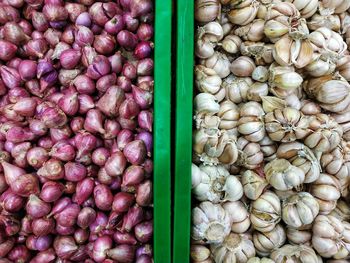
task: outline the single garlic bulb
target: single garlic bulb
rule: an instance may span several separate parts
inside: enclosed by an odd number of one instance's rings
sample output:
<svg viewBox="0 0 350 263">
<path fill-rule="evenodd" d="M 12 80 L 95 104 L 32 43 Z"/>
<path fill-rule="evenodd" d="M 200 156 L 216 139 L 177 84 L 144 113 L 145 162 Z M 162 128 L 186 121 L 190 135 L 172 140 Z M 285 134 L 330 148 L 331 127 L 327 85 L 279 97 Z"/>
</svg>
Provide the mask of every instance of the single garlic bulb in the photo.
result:
<svg viewBox="0 0 350 263">
<path fill-rule="evenodd" d="M 212 95 L 207 93 L 199 93 L 194 99 L 194 108 L 197 118 L 201 118 L 208 115 L 211 116 L 219 112 L 220 106 L 217 102 L 215 96 Z"/>
<path fill-rule="evenodd" d="M 220 119 L 219 129 L 223 129 L 228 130 L 236 129 L 238 125 L 239 115 L 239 110 L 237 106 L 232 102 L 228 100 L 226 100 L 221 103 L 220 104 L 220 109 L 217 115 Z"/>
<path fill-rule="evenodd" d="M 195 55 L 200 58 L 203 59 L 205 59 L 209 58 L 214 55 L 215 49 L 214 51 L 215 45 L 214 43 L 213 43 L 201 33 L 197 32 L 195 47 Z"/>
<path fill-rule="evenodd" d="M 237 146 L 239 153 L 237 164 L 242 166 L 248 169 L 254 169 L 258 167 L 263 161 L 263 154 L 261 151 L 260 146 L 258 143 L 250 142 L 243 137 L 240 137 L 237 141 Z"/>
<path fill-rule="evenodd" d="M 223 49 L 227 52 L 231 54 L 236 54 L 240 50 L 240 46 L 242 42 L 238 35 L 234 35 L 228 34 L 223 40 L 221 44 Z"/>
<path fill-rule="evenodd" d="M 255 172 L 251 170 L 246 170 L 242 175 L 241 179 L 244 191 L 245 196 L 251 200 L 255 200 L 259 198 L 264 190 L 268 186 L 268 182 L 264 178 L 260 176 Z"/>
<path fill-rule="evenodd" d="M 312 223 L 319 212 L 319 206 L 315 198 L 310 194 L 306 192 L 300 192 L 291 196 L 282 202 L 282 220 L 289 226 L 296 228 L 302 227 Z"/>
<path fill-rule="evenodd" d="M 267 161 L 271 161 L 275 159 L 276 157 L 277 148 L 277 144 L 273 141 L 266 135 L 265 136 L 260 142 L 259 140 L 259 142 L 261 150 L 264 156 L 264 160 Z"/>
<path fill-rule="evenodd" d="M 234 24 L 243 26 L 248 24 L 254 20 L 256 16 L 258 11 L 259 3 L 258 1 L 243 1 L 243 4 L 236 5 L 232 4 L 230 5 L 234 8 L 229 11 L 228 16 L 230 22 Z M 244 5 L 244 2 L 248 2 L 248 5 Z"/>
<path fill-rule="evenodd" d="M 269 74 L 269 73 L 268 69 L 264 66 L 259 66 L 255 68 L 252 74 L 252 78 L 257 81 L 264 83 L 268 80 Z"/>
<path fill-rule="evenodd" d="M 277 249 L 273 251 L 270 257 L 277 263 L 318 263 L 322 262 L 317 256 L 315 252 L 311 247 L 303 245 L 293 245 L 287 244 L 282 247 Z"/>
<path fill-rule="evenodd" d="M 276 66 L 276 64 L 273 64 L 270 66 L 269 83 L 271 90 L 271 92 L 276 96 L 280 98 L 285 98 L 293 93 L 297 88 L 301 86 L 303 79 L 298 73 L 294 71 L 294 68 L 290 67 L 286 67 Z"/>
<path fill-rule="evenodd" d="M 324 153 L 321 158 L 320 163 L 324 171 L 329 174 L 333 175 L 339 179 L 344 179 L 350 176 L 350 162 L 346 162 L 344 159 L 344 154 L 342 145 L 340 143 L 335 149 L 328 153 Z"/>
<path fill-rule="evenodd" d="M 211 42 L 216 43 L 223 39 L 224 32 L 223 31 L 221 24 L 217 22 L 210 22 L 199 28 L 198 31 L 202 31 L 204 36 Z"/>
<path fill-rule="evenodd" d="M 335 122 L 333 118 L 325 114 L 316 114 L 315 118 L 311 118 L 309 123 L 309 127 L 313 132 L 306 137 L 303 143 L 315 152 L 319 152 L 323 153 L 331 151 L 339 145 L 341 141 L 343 131 L 337 122 Z"/>
<path fill-rule="evenodd" d="M 343 139 L 347 140 L 348 142 L 350 139 L 350 111 L 345 112 L 340 114 L 333 114 L 331 115 L 338 124 L 342 127 L 343 133 Z"/>
<path fill-rule="evenodd" d="M 257 254 L 260 256 L 269 256 L 272 251 L 282 246 L 286 241 L 286 233 L 282 225 L 278 224 L 275 228 L 270 231 L 262 233 L 263 232 L 254 231 L 253 236 L 253 242 L 256 249 Z"/>
<path fill-rule="evenodd" d="M 265 35 L 270 39 L 270 41 L 274 43 L 290 32 L 299 33 L 297 34 L 303 36 L 308 34 L 308 29 L 305 20 L 300 18 L 300 13 L 292 3 L 275 1 L 268 8 L 266 13 L 264 31 Z"/>
<path fill-rule="evenodd" d="M 304 100 L 301 101 L 301 106 L 300 111 L 305 115 L 315 115 L 321 113 L 321 107 L 316 103 L 312 101 L 304 99 Z"/>
<path fill-rule="evenodd" d="M 274 229 L 281 219 L 281 206 L 280 201 L 277 195 L 270 191 L 266 191 L 256 200 L 251 203 L 251 213 L 250 218 L 253 226 L 257 231 L 264 232 L 268 232 Z"/>
<path fill-rule="evenodd" d="M 239 27 L 234 31 L 235 35 L 240 37 L 245 41 L 250 41 L 257 42 L 261 41 L 264 37 L 264 27 L 265 21 L 262 19 L 255 19 L 250 23 L 244 26 L 240 27 Z"/>
<path fill-rule="evenodd" d="M 195 18 L 198 22 L 205 23 L 212 21 L 219 17 L 221 10 L 221 8 L 219 0 L 196 0 L 195 3 Z"/>
<path fill-rule="evenodd" d="M 276 262 L 268 258 L 263 257 L 265 258 L 252 257 L 254 258 L 250 258 L 247 262 L 248 263 L 274 263 Z"/>
<path fill-rule="evenodd" d="M 322 15 L 318 13 L 315 13 L 310 19 L 307 23 L 309 29 L 314 31 L 315 30 L 319 29 L 317 28 L 325 27 L 337 32 L 339 31 L 341 26 L 341 22 L 339 16 L 330 14 L 328 15 Z"/>
<path fill-rule="evenodd" d="M 312 229 L 313 233 L 312 240 L 312 244 L 314 248 L 322 257 L 338 259 L 345 259 L 349 254 L 349 243 L 346 243 L 350 233 L 348 228 L 346 229 L 344 224 L 337 218 L 333 216 L 329 215 L 318 215 L 315 220 Z"/>
<path fill-rule="evenodd" d="M 254 60 L 249 57 L 245 56 L 240 56 L 231 63 L 230 69 L 234 76 L 241 77 L 249 77 L 253 74 L 252 73 L 256 67 L 254 61 Z"/>
<path fill-rule="evenodd" d="M 322 108 L 328 111 L 336 113 L 340 113 L 345 112 L 350 110 L 350 86 L 346 80 L 340 77 L 331 76 L 331 75 L 321 77 L 317 78 L 310 78 L 304 82 L 303 87 L 308 96 L 317 100 Z"/>
<path fill-rule="evenodd" d="M 282 191 L 290 190 L 294 188 L 298 188 L 304 181 L 305 175 L 303 170 L 293 165 L 288 161 L 284 159 L 275 159 L 265 165 L 264 170 L 268 183 L 276 189 Z"/>
<path fill-rule="evenodd" d="M 201 63 L 203 65 L 206 67 L 211 68 L 222 78 L 223 78 L 227 77 L 230 73 L 230 62 L 227 56 L 221 52 L 215 51 L 213 55 L 210 57 L 202 60 Z"/>
<path fill-rule="evenodd" d="M 336 178 L 336 177 L 329 175 L 330 174 L 321 173 L 320 177 L 316 181 L 312 183 L 310 187 L 310 191 L 309 191 L 317 201 L 319 205 L 321 215 L 322 214 L 329 214 L 336 206 L 337 201 L 340 197 L 340 186 L 339 182 Z"/>
<path fill-rule="evenodd" d="M 200 173 L 197 166 L 192 163 L 192 177 L 200 177 L 200 179 L 195 178 L 191 181 L 196 181 L 196 185 L 193 186 L 192 191 L 197 200 L 202 201 L 210 201 L 214 203 L 222 202 L 227 201 L 236 201 L 240 199 L 243 195 L 243 188 L 239 180 L 234 176 L 229 174 L 229 172 L 222 165 L 214 166 L 206 166 L 202 165 L 199 167 Z"/>
<path fill-rule="evenodd" d="M 263 118 L 264 112 L 260 103 L 251 101 L 246 103 L 241 106 L 239 112 L 240 118 L 238 122 L 238 132 L 244 136 L 244 138 L 252 142 L 257 142 L 261 140 L 265 135 L 265 130 Z"/>
<path fill-rule="evenodd" d="M 266 44 L 263 42 L 254 42 L 246 41 L 241 44 L 240 50 L 243 56 L 250 56 L 254 58 L 255 58 L 255 64 L 258 65 L 266 65 L 270 64 L 274 61 L 273 57 L 273 53 L 274 45 L 272 44 Z"/>
<path fill-rule="evenodd" d="M 269 89 L 269 88 L 267 83 L 256 82 L 252 84 L 248 91 L 247 95 L 248 99 L 252 101 L 260 102 L 262 101 L 262 97 L 268 95 Z"/>
<path fill-rule="evenodd" d="M 192 237 L 194 240 L 203 241 L 208 244 L 216 243 L 220 243 L 224 241 L 225 237 L 230 233 L 231 224 L 229 215 L 225 211 L 219 204 L 214 204 L 210 202 L 202 202 L 196 207 L 192 210 L 192 220 L 193 224 L 192 229 Z"/>
<path fill-rule="evenodd" d="M 303 39 L 294 39 L 290 37 L 285 37 L 278 40 L 275 44 L 275 48 L 273 52 L 273 56 L 275 60 L 279 65 L 284 66 L 288 66 L 293 65 L 297 68 L 302 68 L 308 65 L 312 60 L 314 51 L 312 46 L 309 40 Z"/>
<path fill-rule="evenodd" d="M 237 146 L 233 137 L 223 130 L 220 134 L 214 129 L 206 129 L 202 128 L 194 131 L 193 144 L 193 148 L 196 155 L 199 156 L 201 161 L 205 164 L 213 165 L 222 164 L 231 164 L 235 163 L 238 157 L 238 151 Z"/>
<path fill-rule="evenodd" d="M 314 52 L 311 60 L 309 64 L 304 68 L 307 73 L 311 76 L 314 77 L 319 77 L 331 74 L 335 71 L 336 67 L 336 65 L 335 61 L 324 56 L 319 53 Z"/>
<path fill-rule="evenodd" d="M 249 213 L 248 213 L 247 209 L 244 204 L 240 201 L 236 201 L 232 202 L 227 202 L 223 204 L 223 207 L 230 218 L 232 223 L 231 227 L 231 231 L 235 233 L 240 234 L 244 233 L 249 229 L 250 225 Z"/>
<path fill-rule="evenodd" d="M 312 234 L 310 229 L 306 229 L 300 228 L 302 229 L 296 229 L 291 227 L 287 227 L 286 232 L 287 237 L 289 242 L 294 245 L 305 245 L 310 246 L 311 244 Z"/>
<path fill-rule="evenodd" d="M 217 100 L 220 101 L 224 98 L 225 94 L 225 90 L 221 88 L 222 81 L 221 79 L 216 73 L 213 69 L 207 68 L 201 65 L 197 65 L 195 68 L 195 85 L 196 87 L 200 92 L 207 93 L 214 95 Z"/>
<path fill-rule="evenodd" d="M 338 200 L 337 203 L 336 208 L 329 214 L 331 215 L 338 218 L 339 220 L 344 221 L 349 221 L 350 217 L 350 208 L 348 204 L 343 200 Z"/>
<path fill-rule="evenodd" d="M 265 116 L 265 124 L 266 130 L 270 138 L 275 141 L 289 142 L 304 138 L 312 132 L 309 128 L 309 119 L 305 117 L 301 112 L 295 109 L 287 107 L 283 109 L 276 109 L 272 112 L 267 113 Z"/>
<path fill-rule="evenodd" d="M 207 260 L 210 256 L 210 250 L 206 247 L 202 245 L 200 245 L 192 244 L 190 249 L 192 250 L 190 251 L 191 259 L 195 262 L 201 262 Z"/>
<path fill-rule="evenodd" d="M 345 12 L 346 12 L 346 10 L 350 8 L 350 2 L 346 0 L 333 1 L 331 0 L 322 0 L 320 4 L 320 8 L 321 14 L 324 13 L 332 13 L 339 14 Z"/>
<path fill-rule="evenodd" d="M 303 18 L 308 18 L 312 16 L 312 15 L 316 13 L 318 6 L 318 0 L 288 0 L 288 2 L 291 2 L 298 9 L 300 13 Z"/>
<path fill-rule="evenodd" d="M 280 144 L 277 151 L 277 157 L 285 159 L 289 161 L 293 165 L 303 170 L 305 174 L 305 178 L 304 183 L 309 183 L 313 182 L 319 178 L 321 171 L 321 167 L 319 161 L 311 150 L 306 146 L 300 142 L 294 141 L 295 142 L 284 143 Z"/>
<path fill-rule="evenodd" d="M 255 256 L 255 249 L 252 241 L 251 240 L 251 236 L 247 234 L 236 234 L 231 232 L 225 239 L 222 243 L 214 244 L 211 245 L 210 248 L 215 262 L 226 263 L 238 262 L 242 263 L 248 261 L 248 259 Z"/>
<path fill-rule="evenodd" d="M 232 75 L 230 75 L 230 76 L 224 79 L 222 85 L 226 92 L 226 98 L 234 103 L 238 103 L 237 104 L 242 102 L 247 101 L 247 94 L 251 84 L 253 83 L 251 79 L 252 78 L 236 78 Z"/>
</svg>

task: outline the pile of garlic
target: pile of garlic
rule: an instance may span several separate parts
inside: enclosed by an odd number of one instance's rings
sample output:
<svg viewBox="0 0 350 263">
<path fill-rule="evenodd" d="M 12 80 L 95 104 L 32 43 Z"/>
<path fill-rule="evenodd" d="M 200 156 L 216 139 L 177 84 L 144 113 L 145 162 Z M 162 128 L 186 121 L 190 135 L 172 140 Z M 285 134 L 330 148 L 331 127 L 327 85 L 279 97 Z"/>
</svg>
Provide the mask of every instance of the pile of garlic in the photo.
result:
<svg viewBox="0 0 350 263">
<path fill-rule="evenodd" d="M 191 249 L 191 261 L 197 263 L 341 263 L 350 262 L 350 135 L 350 46 L 350 0 L 195 0 L 196 36 L 195 48 L 196 64 L 194 71 L 195 79 L 192 190 L 194 200 L 192 214 Z"/>
</svg>

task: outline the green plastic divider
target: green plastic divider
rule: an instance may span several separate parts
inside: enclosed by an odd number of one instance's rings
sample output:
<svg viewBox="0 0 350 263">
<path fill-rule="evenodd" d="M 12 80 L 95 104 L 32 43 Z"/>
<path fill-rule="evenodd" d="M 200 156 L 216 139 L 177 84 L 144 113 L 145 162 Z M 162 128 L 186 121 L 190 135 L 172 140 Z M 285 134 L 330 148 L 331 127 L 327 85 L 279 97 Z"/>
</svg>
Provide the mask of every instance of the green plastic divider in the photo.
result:
<svg viewBox="0 0 350 263">
<path fill-rule="evenodd" d="M 166 263 L 171 262 L 171 164 L 170 140 L 171 110 L 171 58 L 172 14 L 172 5 L 171 0 L 155 0 L 155 65 L 154 76 L 155 80 L 154 97 L 154 257 L 155 263 Z"/>
<path fill-rule="evenodd" d="M 191 199 L 191 174 L 192 152 L 192 118 L 193 90 L 194 38 L 194 0 L 177 0 L 177 41 L 176 84 L 176 115 L 175 154 L 174 209 L 174 220 L 173 263 L 184 263 L 189 262 L 190 250 Z"/>
</svg>

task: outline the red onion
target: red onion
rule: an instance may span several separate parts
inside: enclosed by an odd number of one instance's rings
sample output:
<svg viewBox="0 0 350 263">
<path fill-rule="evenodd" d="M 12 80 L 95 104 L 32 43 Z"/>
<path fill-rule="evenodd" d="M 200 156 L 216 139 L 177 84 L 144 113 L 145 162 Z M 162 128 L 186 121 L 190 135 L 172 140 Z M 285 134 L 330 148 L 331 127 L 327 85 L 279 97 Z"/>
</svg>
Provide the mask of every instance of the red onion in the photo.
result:
<svg viewBox="0 0 350 263">
<path fill-rule="evenodd" d="M 15 247 L 9 252 L 8 257 L 11 261 L 17 263 L 24 262 L 28 262 L 31 256 L 30 252 L 24 245 L 20 245 Z"/>
<path fill-rule="evenodd" d="M 120 73 L 122 69 L 123 57 L 120 51 L 118 51 L 113 55 L 108 58 L 110 62 L 111 66 L 111 68 L 112 72 L 116 73 Z"/>
<path fill-rule="evenodd" d="M 43 165 L 38 171 L 37 174 L 49 180 L 59 180 L 64 178 L 64 171 L 62 162 L 56 159 L 51 159 L 46 162 Z"/>
<path fill-rule="evenodd" d="M 124 100 L 125 96 L 123 90 L 116 86 L 111 86 L 106 92 L 99 100 L 96 105 L 97 108 L 106 115 L 110 117 L 116 116 L 117 113 L 120 105 Z"/>
<path fill-rule="evenodd" d="M 123 175 L 122 187 L 128 187 L 137 185 L 141 183 L 144 179 L 144 169 L 140 166 L 134 165 L 130 165 L 125 171 Z"/>
<path fill-rule="evenodd" d="M 94 184 L 94 182 L 92 178 L 85 178 L 85 179 L 78 182 L 76 189 L 76 196 L 75 200 L 79 205 L 85 202 L 93 192 Z"/>
<path fill-rule="evenodd" d="M 48 202 L 48 203 L 57 201 L 62 195 L 63 194 L 64 186 L 63 184 L 58 182 L 53 181 L 49 181 L 45 183 L 44 183 L 41 190 L 40 195 L 40 197 L 43 201 Z"/>
<path fill-rule="evenodd" d="M 127 99 L 120 105 L 119 110 L 119 116 L 126 119 L 132 119 L 136 117 L 139 114 L 140 110 L 140 109 L 137 103 L 132 99 Z"/>
<path fill-rule="evenodd" d="M 150 241 L 152 237 L 153 233 L 153 221 L 145 221 L 147 222 L 143 222 L 135 226 L 134 233 L 135 231 L 135 236 L 139 242 L 146 243 Z"/>
<path fill-rule="evenodd" d="M 41 236 L 36 238 L 35 243 L 35 249 L 39 251 L 44 251 L 50 248 L 51 245 L 53 241 L 52 236 L 48 235 L 46 236 Z"/>
<path fill-rule="evenodd" d="M 58 5 L 50 4 L 45 4 L 43 8 L 43 13 L 48 21 L 63 21 L 67 19 L 68 18 L 68 14 L 67 10 L 63 7 Z"/>
<path fill-rule="evenodd" d="M 43 137 L 41 138 L 40 138 L 38 142 L 38 146 L 42 147 L 46 149 L 50 149 L 53 145 L 54 144 L 52 140 L 50 139 L 52 138 L 47 137 Z"/>
<path fill-rule="evenodd" d="M 71 204 L 71 199 L 67 197 L 62 197 L 64 198 L 61 198 L 55 202 L 50 214 L 49 214 L 48 218 L 49 217 L 58 213 L 59 213 L 64 210 L 67 206 Z"/>
<path fill-rule="evenodd" d="M 71 121 L 70 123 L 70 127 L 73 132 L 75 133 L 83 129 L 84 119 L 83 117 L 74 117 Z"/>
<path fill-rule="evenodd" d="M 139 39 L 143 41 L 147 41 L 151 39 L 153 36 L 153 27 L 150 25 L 145 23 L 141 23 L 137 30 L 137 35 Z"/>
<path fill-rule="evenodd" d="M 77 245 L 76 245 L 74 240 L 73 237 L 69 236 L 57 236 L 54 241 L 54 242 L 53 246 L 58 257 L 64 259 L 69 259 L 78 249 Z"/>
<path fill-rule="evenodd" d="M 96 109 L 92 109 L 87 112 L 86 117 L 84 124 L 84 129 L 92 133 L 99 133 L 104 134 L 105 132 L 105 130 L 103 128 L 103 120 L 104 116 L 103 116 L 102 112 Z"/>
<path fill-rule="evenodd" d="M 37 237 L 44 236 L 45 236 L 49 234 L 53 231 L 55 227 L 55 223 L 53 219 L 51 218 L 40 218 L 38 219 L 34 219 L 32 223 L 33 235 L 34 233 Z"/>
<path fill-rule="evenodd" d="M 129 232 L 133 229 L 134 226 L 141 222 L 144 218 L 144 212 L 142 208 L 137 206 L 134 206 L 129 209 L 127 213 L 124 217 L 123 220 L 123 224 L 121 229 L 126 231 Z"/>
<path fill-rule="evenodd" d="M 0 194 L 4 192 L 8 187 L 8 186 L 5 179 L 4 175 L 0 173 Z M 0 170 L 2 169 L 1 167 Z M 0 154 L 1 156 L 1 152 Z"/>
<path fill-rule="evenodd" d="M 137 244 L 137 241 L 133 235 L 129 233 L 123 233 L 119 231 L 116 231 L 113 236 L 114 241 L 118 244 L 135 245 Z"/>
<path fill-rule="evenodd" d="M 97 234 L 103 230 L 107 226 L 108 222 L 108 218 L 105 214 L 101 212 L 97 212 L 97 214 L 94 222 L 89 225 L 90 232 L 93 234 Z"/>
<path fill-rule="evenodd" d="M 78 159 L 82 157 L 96 148 L 97 141 L 96 137 L 91 134 L 87 132 L 82 132 L 78 134 L 77 134 L 74 139 L 75 141 L 75 146 L 78 150 L 76 155 Z"/>
<path fill-rule="evenodd" d="M 79 14 L 75 21 L 76 26 L 82 26 L 89 27 L 91 24 L 91 18 L 89 13 L 87 12 L 83 12 Z"/>
<path fill-rule="evenodd" d="M 120 152 L 115 152 L 109 157 L 105 165 L 105 168 L 107 172 L 110 176 L 117 176 L 121 175 L 124 171 L 125 170 L 127 161 L 123 154 Z"/>
<path fill-rule="evenodd" d="M 60 225 L 66 227 L 74 226 L 74 224 L 75 224 L 80 211 L 80 209 L 79 205 L 75 204 L 69 204 L 60 212 L 55 215 L 56 222 Z"/>
<path fill-rule="evenodd" d="M 137 165 L 139 165 L 143 163 L 145 159 L 147 150 L 145 144 L 142 140 L 137 140 L 130 142 L 126 145 L 125 146 L 123 152 L 127 160 L 131 163 Z"/>
<path fill-rule="evenodd" d="M 4 5 L 0 6 L 0 22 L 1 24 L 5 24 L 6 22 L 11 21 L 18 22 L 20 18 L 20 15 L 17 9 L 16 9 L 11 6 L 7 5 Z"/>
<path fill-rule="evenodd" d="M 136 137 L 137 140 L 142 140 L 144 143 L 146 147 L 147 151 L 147 155 L 150 156 L 151 156 L 152 149 L 153 147 L 153 143 L 152 134 L 146 131 L 141 131 Z"/>
<path fill-rule="evenodd" d="M 134 17 L 148 14 L 152 11 L 153 7 L 152 1 L 150 0 L 131 0 L 130 3 L 130 8 L 132 16 L 134 16 Z"/>
<path fill-rule="evenodd" d="M 131 13 L 124 13 L 123 16 L 124 21 L 125 21 L 127 31 L 128 30 L 134 32 L 136 31 L 139 25 L 139 21 L 135 18 L 134 17 Z"/>
<path fill-rule="evenodd" d="M 94 108 L 95 106 L 95 104 L 91 96 L 85 94 L 81 94 L 78 96 L 79 104 L 79 112 L 80 114 L 84 114 L 88 112 L 89 110 Z"/>
<path fill-rule="evenodd" d="M 60 62 L 63 68 L 68 69 L 74 69 L 79 63 L 81 58 L 81 54 L 79 50 L 69 49 L 67 49 L 62 52 L 60 56 Z"/>
<path fill-rule="evenodd" d="M 62 140 L 53 145 L 52 149 L 50 152 L 50 156 L 59 160 L 64 161 L 70 161 L 74 160 L 75 156 L 75 150 L 73 146 L 71 145 L 66 141 Z"/>
<path fill-rule="evenodd" d="M 79 213 L 77 220 L 77 225 L 83 229 L 85 229 L 89 227 L 96 219 L 96 211 L 89 207 L 84 207 Z"/>
<path fill-rule="evenodd" d="M 0 244 L 0 257 L 4 258 L 7 254 L 11 251 L 15 244 L 15 239 L 13 238 L 8 238 L 7 240 L 1 243 Z"/>
<path fill-rule="evenodd" d="M 112 239 L 108 236 L 101 236 L 103 237 L 99 237 L 94 243 L 93 248 L 93 259 L 97 262 L 102 262 L 106 259 L 107 255 L 107 251 L 112 247 L 113 243 Z"/>
<path fill-rule="evenodd" d="M 42 251 L 37 254 L 30 262 L 31 263 L 40 263 L 44 262 L 53 263 L 56 257 L 55 253 L 53 249 L 47 249 L 49 250 Z"/>
<path fill-rule="evenodd" d="M 68 140 L 72 134 L 72 132 L 69 126 L 67 125 L 65 125 L 59 128 L 51 128 L 50 131 L 50 136 L 53 142 L 56 142 L 54 143 L 64 140 Z"/>
<path fill-rule="evenodd" d="M 42 200 L 35 195 L 33 194 L 29 196 L 26 206 L 26 210 L 29 215 L 33 218 L 39 218 L 48 215 L 51 209 L 51 208 L 50 204 L 47 203 Z"/>
<path fill-rule="evenodd" d="M 9 88 L 13 88 L 21 86 L 21 79 L 19 74 L 17 70 L 16 69 L 5 66 L 1 66 L 0 69 L 0 74 L 4 84 Z"/>
<path fill-rule="evenodd" d="M 98 79 L 96 83 L 96 88 L 101 92 L 106 92 L 107 89 L 112 86 L 116 84 L 116 75 L 113 73 L 104 76 Z"/>
<path fill-rule="evenodd" d="M 98 55 L 93 59 L 92 64 L 89 65 L 86 72 L 87 76 L 93 79 L 97 79 L 103 76 L 108 74 L 110 72 L 111 68 L 108 58 L 102 55 Z"/>
<path fill-rule="evenodd" d="M 145 58 L 139 61 L 138 60 L 137 67 L 137 72 L 138 76 L 147 76 L 152 74 L 153 73 L 153 69 L 154 65 L 153 60 L 149 58 Z"/>
<path fill-rule="evenodd" d="M 150 180 L 146 180 L 146 181 L 138 185 L 140 186 L 137 187 L 136 196 L 136 201 L 138 205 L 143 206 L 149 206 L 152 202 L 153 198 L 152 189 L 152 183 Z"/>
<path fill-rule="evenodd" d="M 134 204 L 135 200 L 135 198 L 133 194 L 126 193 L 122 192 L 118 192 L 114 197 L 112 206 L 112 210 L 116 212 L 122 213 L 123 212 L 127 212 L 130 207 Z"/>
<path fill-rule="evenodd" d="M 76 31 L 75 34 L 75 38 L 76 42 L 79 46 L 83 47 L 87 45 L 92 45 L 92 44 L 94 40 L 94 35 L 93 33 L 88 27 L 84 26 L 78 26 Z M 84 65 L 87 66 L 87 64 Z M 90 64 L 89 62 L 88 64 Z"/>
<path fill-rule="evenodd" d="M 66 236 L 70 236 L 74 234 L 75 230 L 74 226 L 64 226 L 57 224 L 55 230 L 56 233 L 60 235 Z"/>
<path fill-rule="evenodd" d="M 25 202 L 24 198 L 13 193 L 11 189 L 7 189 L 6 191 L 2 193 L 0 197 L 0 201 L 2 202 L 2 207 L 8 212 L 13 213 L 17 212 L 21 209 L 23 208 Z"/>
<path fill-rule="evenodd" d="M 116 3 L 112 2 L 103 3 L 99 2 L 96 2 L 91 6 L 89 10 L 89 14 L 91 15 L 92 19 L 97 25 L 104 26 L 105 23 L 115 15 L 121 13 L 121 11 Z"/>
<path fill-rule="evenodd" d="M 4 39 L 18 46 L 19 45 L 25 44 L 29 39 L 29 38 L 18 24 L 14 22 L 9 22 L 5 24 L 3 28 L 4 32 L 3 31 Z"/>
<path fill-rule="evenodd" d="M 142 109 L 147 109 L 152 104 L 153 100 L 153 98 L 152 93 L 146 90 L 145 90 L 133 85 L 132 88 L 132 93 L 135 100 L 139 105 L 141 108 Z"/>
<path fill-rule="evenodd" d="M 71 3 L 67 2 L 69 3 L 65 3 L 65 8 L 68 12 L 70 20 L 74 23 L 75 22 L 76 22 L 77 17 L 82 13 L 86 11 L 86 7 L 83 5 L 75 3 Z"/>
<path fill-rule="evenodd" d="M 134 135 L 131 131 L 127 129 L 123 129 L 123 130 L 119 132 L 117 139 L 117 145 L 120 150 L 123 150 L 126 145 L 134 139 Z"/>
<path fill-rule="evenodd" d="M 146 130 L 151 132 L 152 131 L 153 121 L 153 115 L 150 111 L 144 110 L 145 111 L 141 111 L 138 116 L 138 123 L 140 127 Z"/>
<path fill-rule="evenodd" d="M 121 30 L 117 35 L 117 41 L 120 46 L 128 50 L 132 50 L 136 47 L 137 43 L 137 36 L 134 34 L 126 30 Z"/>
<path fill-rule="evenodd" d="M 95 36 L 93 46 L 98 53 L 105 55 L 110 55 L 115 50 L 116 42 L 115 38 L 111 35 L 106 33 L 103 33 L 103 34 Z"/>
<path fill-rule="evenodd" d="M 80 94 L 93 94 L 95 91 L 95 84 L 90 78 L 85 75 L 80 75 L 75 78 L 73 83 Z"/>
<path fill-rule="evenodd" d="M 92 160 L 95 164 L 100 166 L 104 166 L 106 162 L 110 155 L 108 149 L 104 148 L 97 148 L 92 154 Z"/>
<path fill-rule="evenodd" d="M 80 245 L 85 243 L 88 240 L 89 236 L 89 232 L 88 230 L 79 228 L 80 229 L 77 229 L 74 233 L 74 238 L 76 242 L 76 243 Z"/>
<path fill-rule="evenodd" d="M 75 182 L 79 182 L 80 181 L 86 177 L 86 169 L 82 164 L 73 162 L 69 162 L 64 165 L 65 173 L 65 179 L 69 181 Z"/>
<path fill-rule="evenodd" d="M 33 62 L 35 61 L 27 60 L 23 60 L 19 65 L 18 70 L 19 74 L 22 79 L 22 80 L 27 81 L 32 79 L 36 77 L 37 71 L 37 63 Z"/>
<path fill-rule="evenodd" d="M 33 27 L 37 30 L 41 32 L 42 32 L 46 31 L 49 27 L 49 24 L 43 13 L 41 12 L 34 11 L 33 13 L 32 20 Z"/>
<path fill-rule="evenodd" d="M 111 210 L 112 206 L 113 199 L 113 195 L 111 191 L 106 185 L 102 184 L 95 186 L 94 191 L 94 198 L 96 206 L 101 210 L 106 211 Z"/>
<path fill-rule="evenodd" d="M 12 43 L 5 40 L 0 40 L 0 59 L 4 61 L 8 61 L 12 59 L 15 55 L 17 50 L 17 46 Z"/>
<path fill-rule="evenodd" d="M 108 185 L 112 184 L 113 180 L 113 177 L 112 177 L 106 172 L 105 168 L 100 168 L 102 169 L 99 169 L 97 176 L 98 182 L 102 184 Z"/>
<path fill-rule="evenodd" d="M 108 140 L 108 139 L 112 139 L 116 138 L 119 133 L 121 129 L 121 127 L 118 121 L 112 120 L 107 119 L 104 124 L 105 132 L 103 137 Z"/>
<path fill-rule="evenodd" d="M 134 262 L 135 254 L 135 247 L 131 246 L 132 245 L 121 244 L 123 245 L 119 245 L 114 248 L 107 251 L 107 256 L 122 263 L 130 263 Z"/>
</svg>

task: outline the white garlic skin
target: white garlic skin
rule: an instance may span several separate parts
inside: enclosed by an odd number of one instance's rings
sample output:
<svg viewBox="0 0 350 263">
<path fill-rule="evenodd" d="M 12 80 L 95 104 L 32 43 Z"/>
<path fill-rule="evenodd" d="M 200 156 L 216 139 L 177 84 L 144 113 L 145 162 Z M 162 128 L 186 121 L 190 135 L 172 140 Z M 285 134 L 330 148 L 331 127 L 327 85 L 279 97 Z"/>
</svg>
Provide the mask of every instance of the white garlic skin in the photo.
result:
<svg viewBox="0 0 350 263">
<path fill-rule="evenodd" d="M 246 232 L 249 229 L 250 225 L 249 213 L 248 213 L 247 209 L 241 201 L 237 201 L 233 202 L 227 202 L 223 204 L 223 207 L 227 213 L 230 217 L 232 223 L 231 227 L 231 231 L 238 234 L 242 234 Z"/>
<path fill-rule="evenodd" d="M 253 241 L 258 255 L 263 256 L 269 256 L 272 251 L 282 246 L 286 241 L 286 234 L 284 229 L 282 225 L 278 224 L 274 229 L 268 232 L 263 233 L 256 230 L 253 234 Z"/>
</svg>

